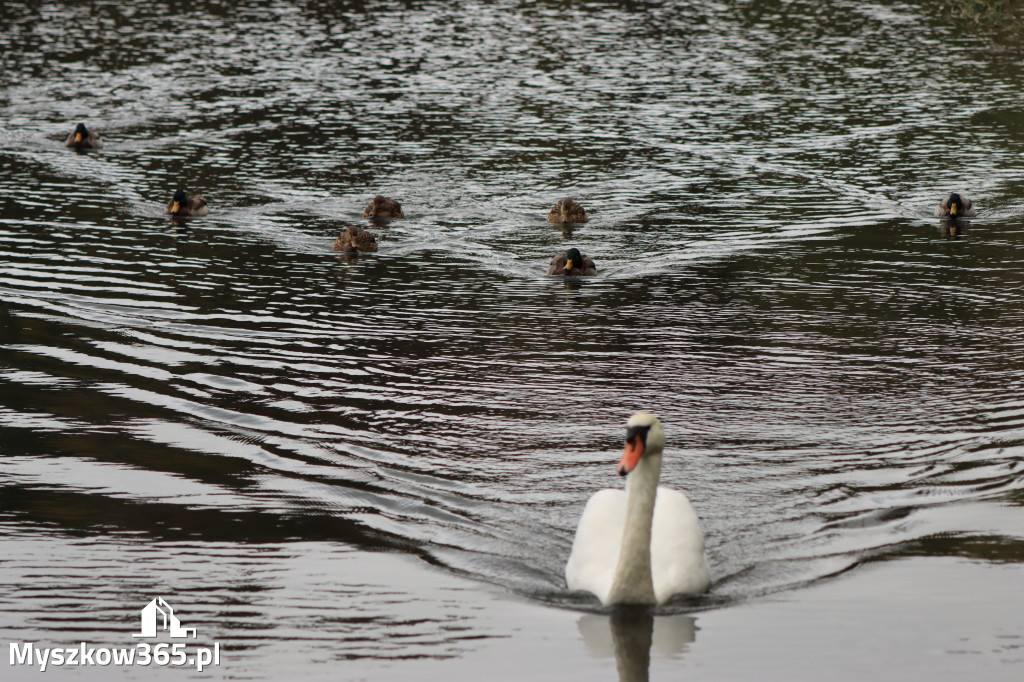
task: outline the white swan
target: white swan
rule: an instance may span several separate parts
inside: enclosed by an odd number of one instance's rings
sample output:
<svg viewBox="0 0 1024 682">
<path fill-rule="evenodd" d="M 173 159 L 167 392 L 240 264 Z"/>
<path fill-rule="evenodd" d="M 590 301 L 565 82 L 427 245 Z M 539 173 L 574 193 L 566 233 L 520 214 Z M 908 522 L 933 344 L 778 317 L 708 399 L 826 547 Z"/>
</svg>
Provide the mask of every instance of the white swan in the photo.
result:
<svg viewBox="0 0 1024 682">
<path fill-rule="evenodd" d="M 646 413 L 637 413 L 628 421 L 625 451 L 618 468 L 620 475 L 628 475 L 626 491 L 609 489 L 597 491 L 589 500 L 580 519 L 571 554 L 566 567 L 566 580 L 569 589 L 593 592 L 605 605 L 626 604 L 662 604 L 676 594 L 703 593 L 710 585 L 710 571 L 704 550 L 704 541 L 698 518 L 686 496 L 678 491 L 658 486 L 664 443 L 664 432 L 659 418 Z"/>
</svg>

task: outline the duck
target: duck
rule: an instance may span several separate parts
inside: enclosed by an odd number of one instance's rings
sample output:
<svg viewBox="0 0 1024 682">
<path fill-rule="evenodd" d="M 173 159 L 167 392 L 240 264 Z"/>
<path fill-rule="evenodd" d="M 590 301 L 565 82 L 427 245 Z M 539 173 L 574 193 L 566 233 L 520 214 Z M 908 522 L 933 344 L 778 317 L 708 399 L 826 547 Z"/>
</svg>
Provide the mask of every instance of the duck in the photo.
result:
<svg viewBox="0 0 1024 682">
<path fill-rule="evenodd" d="M 349 226 L 336 240 L 333 247 L 335 251 L 352 252 L 376 252 L 378 249 L 378 245 L 373 234 L 365 230 L 358 226 Z"/>
<path fill-rule="evenodd" d="M 586 223 L 589 219 L 583 207 L 573 199 L 568 197 L 562 199 L 555 204 L 550 211 L 548 216 L 547 221 L 551 223 Z"/>
<path fill-rule="evenodd" d="M 165 214 L 172 215 L 178 217 L 194 217 L 203 216 L 208 213 L 208 208 L 206 200 L 200 195 L 187 193 L 183 190 L 179 189 L 175 191 L 172 200 L 168 203 Z"/>
<path fill-rule="evenodd" d="M 558 254 L 551 260 L 547 273 L 549 275 L 581 275 L 585 276 L 596 275 L 597 271 L 594 261 L 580 252 L 577 248 L 571 248 Z"/>
<path fill-rule="evenodd" d="M 74 131 L 67 138 L 65 143 L 68 148 L 72 148 L 77 150 L 96 149 L 101 149 L 103 145 L 100 136 L 93 132 L 89 132 L 84 123 L 78 123 Z"/>
<path fill-rule="evenodd" d="M 682 492 L 658 485 L 665 440 L 662 422 L 651 413 L 639 412 L 628 419 L 624 454 L 616 470 L 627 477 L 625 490 L 607 489 L 596 492 L 588 501 L 581 516 L 565 571 L 567 587 L 592 593 L 605 605 L 660 605 L 677 595 L 701 594 L 710 587 L 710 569 L 705 552 L 704 538 L 697 515 L 688 499 Z"/>
<path fill-rule="evenodd" d="M 972 202 L 969 198 L 961 197 L 958 193 L 954 192 L 941 201 L 935 211 L 935 217 L 949 217 L 953 218 L 972 217 L 977 214 L 972 208 Z"/>
<path fill-rule="evenodd" d="M 376 195 L 364 209 L 363 217 L 388 218 L 404 218 L 404 214 L 399 203 L 395 200 L 381 195 Z"/>
</svg>

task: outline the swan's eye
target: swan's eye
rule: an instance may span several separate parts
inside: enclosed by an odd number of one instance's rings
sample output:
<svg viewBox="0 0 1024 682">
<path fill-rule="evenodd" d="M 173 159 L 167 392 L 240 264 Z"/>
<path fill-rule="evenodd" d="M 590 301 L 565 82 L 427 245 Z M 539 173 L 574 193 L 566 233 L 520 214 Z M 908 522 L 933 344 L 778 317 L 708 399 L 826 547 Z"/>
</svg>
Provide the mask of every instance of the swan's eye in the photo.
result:
<svg viewBox="0 0 1024 682">
<path fill-rule="evenodd" d="M 645 448 L 646 446 L 646 440 L 650 427 L 648 426 L 636 426 L 627 428 L 626 442 L 631 443 L 634 439 L 638 438 Z"/>
</svg>

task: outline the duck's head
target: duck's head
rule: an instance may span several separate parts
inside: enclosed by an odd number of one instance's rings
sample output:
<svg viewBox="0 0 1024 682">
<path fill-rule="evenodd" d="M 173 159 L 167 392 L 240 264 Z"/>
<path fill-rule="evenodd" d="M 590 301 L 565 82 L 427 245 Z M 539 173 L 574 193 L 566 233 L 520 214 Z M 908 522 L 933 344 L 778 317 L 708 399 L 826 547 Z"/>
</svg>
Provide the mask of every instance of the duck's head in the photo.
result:
<svg viewBox="0 0 1024 682">
<path fill-rule="evenodd" d="M 187 196 L 184 190 L 179 189 L 174 192 L 172 202 L 171 213 L 175 214 L 179 213 L 182 207 L 188 205 Z"/>
<path fill-rule="evenodd" d="M 660 453 L 664 445 L 664 433 L 660 420 L 652 414 L 642 412 L 632 416 L 627 423 L 627 429 L 625 449 L 623 456 L 618 466 L 618 473 L 623 476 L 627 475 L 634 470 L 640 460 L 645 454 L 653 452 Z"/>
<path fill-rule="evenodd" d="M 564 269 L 568 273 L 574 268 L 583 269 L 583 257 L 581 253 L 577 248 L 573 247 L 566 251 L 566 261 L 564 265 Z"/>
<path fill-rule="evenodd" d="M 964 215 L 964 207 L 963 202 L 959 194 L 954 192 L 950 194 L 948 201 L 949 217 L 957 218 Z"/>
<path fill-rule="evenodd" d="M 84 123 L 78 123 L 76 127 L 75 132 L 74 142 L 77 144 L 88 138 L 89 134 Z"/>
</svg>

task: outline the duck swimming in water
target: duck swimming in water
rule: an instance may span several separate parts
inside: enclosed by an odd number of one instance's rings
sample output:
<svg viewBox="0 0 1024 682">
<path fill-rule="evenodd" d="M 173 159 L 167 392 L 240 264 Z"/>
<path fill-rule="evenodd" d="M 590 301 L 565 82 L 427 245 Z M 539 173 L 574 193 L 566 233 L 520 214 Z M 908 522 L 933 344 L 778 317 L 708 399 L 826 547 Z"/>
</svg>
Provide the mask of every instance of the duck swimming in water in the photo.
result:
<svg viewBox="0 0 1024 682">
<path fill-rule="evenodd" d="M 553 258 L 549 265 L 547 275 L 596 275 L 597 271 L 594 261 L 580 252 L 577 248 L 572 248 L 561 252 Z"/>
<path fill-rule="evenodd" d="M 976 212 L 972 208 L 972 202 L 969 198 L 961 197 L 958 193 L 954 192 L 941 201 L 934 214 L 937 217 L 960 218 L 976 216 Z"/>
<path fill-rule="evenodd" d="M 86 127 L 83 123 L 78 123 L 74 131 L 66 138 L 66 147 L 78 150 L 97 149 L 101 149 L 103 145 L 99 135 L 88 131 Z"/>
<path fill-rule="evenodd" d="M 404 214 L 399 203 L 395 200 L 377 194 L 372 201 L 368 204 L 364 210 L 363 217 L 386 218 L 404 218 Z"/>
<path fill-rule="evenodd" d="M 551 223 L 586 223 L 589 219 L 583 207 L 572 198 L 563 198 L 554 205 L 548 215 L 547 221 Z"/>
<path fill-rule="evenodd" d="M 358 226 L 350 226 L 337 238 L 334 244 L 334 250 L 350 253 L 357 252 L 374 252 L 378 250 L 378 245 L 373 234 L 365 230 Z"/>
<path fill-rule="evenodd" d="M 180 217 L 194 217 L 203 216 L 208 213 L 208 208 L 207 203 L 203 197 L 197 194 L 190 194 L 180 189 L 174 193 L 172 200 L 168 203 L 165 214 Z"/>
</svg>

